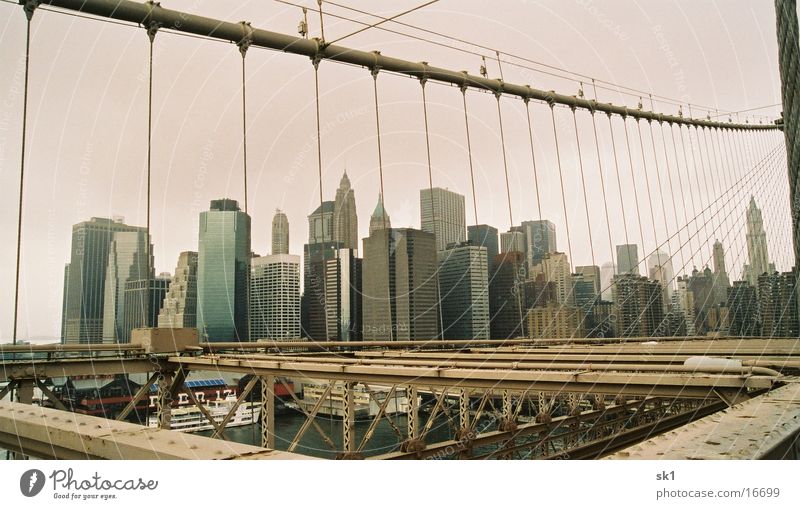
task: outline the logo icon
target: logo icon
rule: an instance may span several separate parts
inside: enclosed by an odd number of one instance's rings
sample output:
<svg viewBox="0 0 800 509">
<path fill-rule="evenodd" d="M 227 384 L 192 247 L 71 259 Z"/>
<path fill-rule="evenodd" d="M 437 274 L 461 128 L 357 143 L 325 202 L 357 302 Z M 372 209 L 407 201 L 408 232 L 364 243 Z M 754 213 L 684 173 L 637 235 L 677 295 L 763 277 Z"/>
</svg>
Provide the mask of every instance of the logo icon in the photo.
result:
<svg viewBox="0 0 800 509">
<path fill-rule="evenodd" d="M 20 481 L 20 490 L 23 495 L 27 497 L 33 497 L 39 494 L 43 488 L 45 483 L 45 476 L 43 472 L 37 469 L 30 469 L 22 474 Z"/>
</svg>

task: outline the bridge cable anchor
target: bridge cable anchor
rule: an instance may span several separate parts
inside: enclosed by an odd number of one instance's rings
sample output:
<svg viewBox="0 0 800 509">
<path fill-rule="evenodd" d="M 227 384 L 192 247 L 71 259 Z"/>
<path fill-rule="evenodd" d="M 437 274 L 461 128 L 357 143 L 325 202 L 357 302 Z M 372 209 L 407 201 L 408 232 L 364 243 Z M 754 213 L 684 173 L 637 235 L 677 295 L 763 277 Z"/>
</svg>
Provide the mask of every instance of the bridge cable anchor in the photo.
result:
<svg viewBox="0 0 800 509">
<path fill-rule="evenodd" d="M 241 40 L 236 43 L 243 59 L 246 55 L 246 53 L 253 41 L 253 35 L 254 31 L 252 27 L 250 22 L 245 21 L 241 21 L 240 24 L 243 30 L 243 36 Z"/>
</svg>

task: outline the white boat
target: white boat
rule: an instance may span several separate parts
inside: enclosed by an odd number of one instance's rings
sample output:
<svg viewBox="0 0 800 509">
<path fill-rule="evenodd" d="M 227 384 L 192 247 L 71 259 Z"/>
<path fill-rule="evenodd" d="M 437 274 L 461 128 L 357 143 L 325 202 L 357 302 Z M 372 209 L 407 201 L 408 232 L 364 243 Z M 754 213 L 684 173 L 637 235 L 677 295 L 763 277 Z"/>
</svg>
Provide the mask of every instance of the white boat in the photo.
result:
<svg viewBox="0 0 800 509">
<path fill-rule="evenodd" d="M 354 384 L 353 391 L 354 415 L 356 419 L 365 419 L 377 415 L 382 402 L 386 399 L 390 391 L 390 387 L 378 386 L 369 386 L 374 396 L 370 397 L 370 393 L 363 384 Z M 320 405 L 317 414 L 326 416 L 344 417 L 344 404 L 345 388 L 343 383 L 336 383 Z M 310 413 L 327 391 L 328 384 L 303 384 L 303 398 L 299 403 L 305 411 Z M 397 388 L 395 392 L 386 405 L 385 411 L 386 415 L 409 413 L 409 403 L 405 388 Z"/>
<path fill-rule="evenodd" d="M 170 426 L 171 430 L 186 432 L 194 432 L 214 429 L 214 427 L 196 405 L 189 405 L 171 409 L 171 417 Z M 225 428 L 253 424 L 258 419 L 260 403 L 243 401 L 239 406 Z M 207 401 L 204 406 L 216 423 L 220 424 L 238 399 L 232 395 L 222 399 Z M 151 414 L 148 419 L 148 426 L 152 428 L 158 428 L 157 415 Z"/>
</svg>

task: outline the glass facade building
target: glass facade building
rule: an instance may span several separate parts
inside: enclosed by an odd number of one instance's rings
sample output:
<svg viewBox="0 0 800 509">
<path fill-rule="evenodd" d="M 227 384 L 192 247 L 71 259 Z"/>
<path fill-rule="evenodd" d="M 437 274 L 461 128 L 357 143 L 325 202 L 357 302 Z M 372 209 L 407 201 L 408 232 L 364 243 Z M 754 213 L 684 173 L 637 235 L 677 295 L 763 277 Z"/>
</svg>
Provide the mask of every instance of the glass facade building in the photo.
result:
<svg viewBox="0 0 800 509">
<path fill-rule="evenodd" d="M 197 311 L 198 336 L 205 341 L 246 341 L 248 337 L 248 295 L 250 256 L 250 217 L 240 210 L 237 201 L 229 199 L 211 200 L 210 210 L 201 213 L 199 223 L 199 239 L 197 285 L 198 300 Z"/>
</svg>

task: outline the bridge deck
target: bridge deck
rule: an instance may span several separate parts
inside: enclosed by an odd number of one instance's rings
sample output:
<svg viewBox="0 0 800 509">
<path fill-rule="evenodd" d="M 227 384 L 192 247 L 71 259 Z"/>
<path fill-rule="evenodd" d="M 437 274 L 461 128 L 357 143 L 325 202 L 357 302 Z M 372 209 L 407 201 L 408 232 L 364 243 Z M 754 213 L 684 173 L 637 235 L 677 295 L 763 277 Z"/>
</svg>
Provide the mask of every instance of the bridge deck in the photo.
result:
<svg viewBox="0 0 800 509">
<path fill-rule="evenodd" d="M 677 429 L 628 448 L 608 457 L 612 459 L 800 459 L 800 380 L 793 380 L 785 386 L 703 418 Z"/>
<path fill-rule="evenodd" d="M 31 405 L 0 401 L 0 447 L 42 459 L 132 459 L 146 460 L 163 459 L 250 460 L 307 459 L 301 455 L 174 431 L 156 429 L 131 423 L 105 419 Z"/>
</svg>

